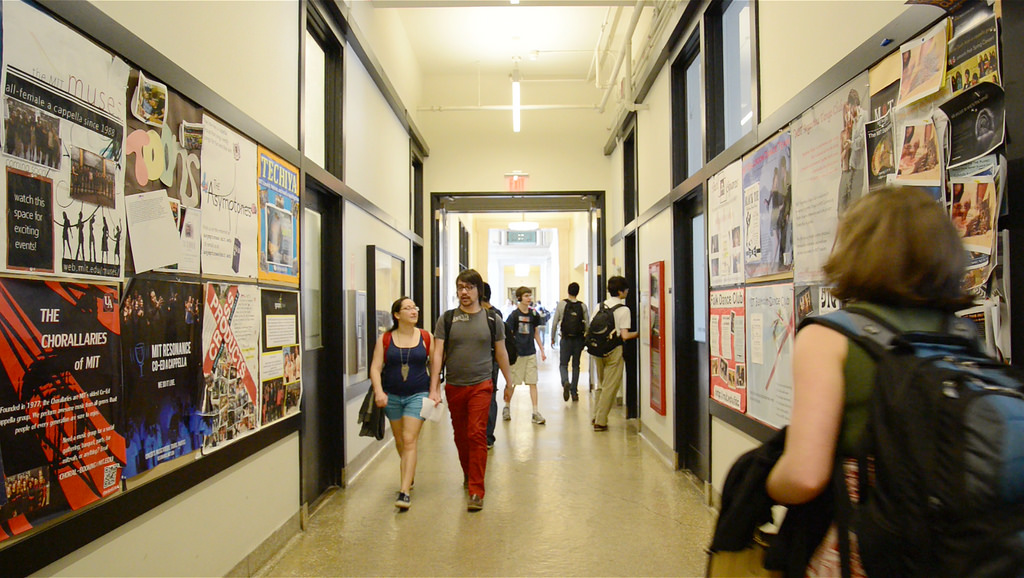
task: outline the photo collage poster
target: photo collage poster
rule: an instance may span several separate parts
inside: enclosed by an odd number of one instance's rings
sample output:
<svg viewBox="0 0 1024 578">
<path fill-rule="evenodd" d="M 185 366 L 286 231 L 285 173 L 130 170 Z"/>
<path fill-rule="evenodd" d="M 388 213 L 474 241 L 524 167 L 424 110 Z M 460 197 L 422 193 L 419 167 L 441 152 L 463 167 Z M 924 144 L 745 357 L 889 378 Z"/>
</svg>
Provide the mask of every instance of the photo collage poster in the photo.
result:
<svg viewBox="0 0 1024 578">
<path fill-rule="evenodd" d="M 772 427 L 781 428 L 789 422 L 793 399 L 792 351 L 795 334 L 794 303 L 794 287 L 792 282 L 747 286 L 745 300 L 747 349 L 746 356 L 748 415 Z"/>
<path fill-rule="evenodd" d="M 0 344 L 0 362 L 4 366 L 0 378 L 0 458 L 4 471 L 4 503 L 0 508 L 0 540 L 6 539 L 70 511 L 74 511 L 118 491 L 125 458 L 125 438 L 114 426 L 120 409 L 120 331 L 117 287 L 52 281 L 0 278 L 0 316 L 6 329 Z"/>
<path fill-rule="evenodd" d="M 783 132 L 764 143 L 742 158 L 743 177 L 745 260 L 745 275 L 748 279 L 792 271 L 793 266 L 792 195 L 791 168 L 791 140 L 789 132 Z"/>
<path fill-rule="evenodd" d="M 121 308 L 123 379 L 123 433 L 127 442 L 124 478 L 130 478 L 159 464 L 190 453 L 202 447 L 204 431 L 199 413 L 202 391 L 202 352 L 203 285 L 196 283 L 136 279 L 128 284 L 124 293 Z"/>
<path fill-rule="evenodd" d="M 215 450 L 254 431 L 260 426 L 259 419 L 258 356 L 260 337 L 260 317 L 259 288 L 255 286 L 223 283 L 206 283 L 204 289 L 203 334 L 203 392 L 200 413 L 204 420 L 205 437 L 203 443 L 203 453 Z"/>
<path fill-rule="evenodd" d="M 745 340 L 746 339 L 745 318 L 744 289 L 740 287 L 732 289 L 710 291 L 710 353 L 711 359 L 710 376 L 711 382 L 710 391 L 712 400 L 741 413 L 747 413 L 747 382 Z"/>
<path fill-rule="evenodd" d="M 200 270 L 201 202 L 201 159 L 203 110 L 168 87 L 146 76 L 144 72 L 133 68 L 129 76 L 128 133 L 126 140 L 126 161 L 125 195 L 129 197 L 134 194 L 161 190 L 166 192 L 169 212 L 181 243 L 180 262 L 157 270 L 197 274 Z M 130 254 L 128 260 L 128 275 L 136 272 Z M 133 235 L 138 234 L 145 236 L 145 231 L 132 231 Z"/>
<path fill-rule="evenodd" d="M 742 283 L 744 279 L 743 238 L 743 210 L 742 161 L 736 161 L 709 179 L 708 240 L 708 254 L 710 274 L 710 286 L 715 287 Z"/>
<path fill-rule="evenodd" d="M 0 160 L 4 168 L 0 196 L 7 219 L 0 219 L 0 230 L 6 245 L 2 258 L 3 270 L 102 279 L 118 279 L 123 275 L 124 211 L 124 156 L 126 93 L 129 65 L 24 1 L 5 2 L 3 8 L 3 154 Z"/>
<path fill-rule="evenodd" d="M 300 309 L 298 292 L 261 289 L 262 335 L 260 361 L 260 424 L 265 426 L 298 412 L 302 393 L 301 378 Z"/>
<path fill-rule="evenodd" d="M 298 169 L 261 146 L 258 150 L 258 178 L 260 215 L 259 274 L 261 280 L 286 282 L 297 286 L 299 282 L 300 194 Z"/>
<path fill-rule="evenodd" d="M 791 124 L 793 167 L 793 204 L 794 278 L 797 283 L 821 282 L 824 276 L 822 268 L 832 249 L 840 215 L 866 192 L 866 160 L 865 126 L 869 104 L 869 83 L 867 73 L 863 73 L 812 107 Z"/>
<path fill-rule="evenodd" d="M 201 266 L 204 275 L 257 279 L 259 215 L 257 199 L 257 145 L 208 114 L 203 115 L 201 164 L 202 178 L 202 205 Z"/>
</svg>

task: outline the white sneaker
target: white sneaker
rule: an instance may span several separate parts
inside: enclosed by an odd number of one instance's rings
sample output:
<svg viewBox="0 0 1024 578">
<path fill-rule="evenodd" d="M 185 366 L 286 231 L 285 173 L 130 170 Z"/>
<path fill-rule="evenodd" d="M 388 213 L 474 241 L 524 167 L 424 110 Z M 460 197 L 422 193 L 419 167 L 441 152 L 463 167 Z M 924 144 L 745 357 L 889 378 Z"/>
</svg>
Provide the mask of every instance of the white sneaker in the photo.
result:
<svg viewBox="0 0 1024 578">
<path fill-rule="evenodd" d="M 545 424 L 546 422 L 545 418 L 538 412 L 534 412 L 532 415 L 532 422 L 535 424 Z"/>
</svg>

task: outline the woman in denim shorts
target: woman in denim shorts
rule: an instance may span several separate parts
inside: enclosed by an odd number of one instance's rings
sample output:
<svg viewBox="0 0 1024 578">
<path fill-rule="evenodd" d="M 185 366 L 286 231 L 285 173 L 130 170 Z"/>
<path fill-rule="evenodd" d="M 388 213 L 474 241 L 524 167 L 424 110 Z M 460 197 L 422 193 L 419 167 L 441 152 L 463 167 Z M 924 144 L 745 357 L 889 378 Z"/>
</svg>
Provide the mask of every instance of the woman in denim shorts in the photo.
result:
<svg viewBox="0 0 1024 578">
<path fill-rule="evenodd" d="M 393 321 L 393 328 L 377 340 L 370 369 L 371 384 L 374 389 L 376 406 L 385 408 L 385 414 L 390 422 L 400 460 L 400 488 L 394 505 L 401 510 L 408 509 L 412 505 L 409 493 L 413 484 L 417 457 L 417 443 L 423 421 L 420 415 L 423 402 L 429 393 L 430 380 L 427 370 L 430 348 L 430 333 L 416 327 L 419 315 L 419 308 L 411 298 L 401 297 L 393 303 L 391 310 Z"/>
</svg>

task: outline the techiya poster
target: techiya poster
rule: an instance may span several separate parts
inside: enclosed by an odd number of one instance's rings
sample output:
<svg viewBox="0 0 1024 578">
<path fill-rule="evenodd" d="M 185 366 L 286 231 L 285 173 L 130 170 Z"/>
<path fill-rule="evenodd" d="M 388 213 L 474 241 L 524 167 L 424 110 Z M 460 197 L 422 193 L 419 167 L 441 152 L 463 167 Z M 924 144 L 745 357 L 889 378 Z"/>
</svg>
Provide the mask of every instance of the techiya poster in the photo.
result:
<svg viewBox="0 0 1024 578">
<path fill-rule="evenodd" d="M 120 335 L 117 287 L 17 279 L 0 279 L 0 314 L 4 329 L 0 345 L 0 362 L 4 367 L 0 380 L 0 450 L 6 481 L 6 503 L 0 510 L 0 540 L 15 535 L 70 510 L 76 510 L 118 491 L 125 455 L 125 441 L 114 425 L 120 402 Z"/>
<path fill-rule="evenodd" d="M 764 143 L 743 158 L 743 178 L 745 258 L 745 274 L 748 279 L 789 271 L 793 269 L 792 192 L 790 165 L 790 132 L 784 132 Z"/>
<path fill-rule="evenodd" d="M 203 129 L 201 109 L 169 88 L 136 69 L 132 69 L 129 77 L 128 130 L 126 141 L 126 161 L 125 195 L 165 189 L 170 200 L 170 209 L 177 226 L 182 248 L 182 260 L 172 270 L 188 273 L 200 273 L 200 258 L 201 152 Z"/>
<path fill-rule="evenodd" d="M 260 361 L 261 399 L 261 425 L 272 423 L 298 411 L 301 397 L 301 353 L 299 321 L 299 294 L 295 292 L 263 289 L 261 293 L 262 313 L 262 343 Z"/>
<path fill-rule="evenodd" d="M 5 219 L 0 219 L 0 233 L 5 241 L 2 260 L 4 270 L 111 279 L 121 278 L 125 225 L 123 199 L 124 175 L 125 100 L 129 66 L 72 30 L 24 2 L 5 2 L 3 16 L 3 147 L 0 203 L 4 204 Z"/>
<path fill-rule="evenodd" d="M 124 477 L 132 477 L 161 463 L 192 452 L 202 446 L 202 426 L 198 413 L 202 390 L 202 330 L 203 294 L 201 284 L 137 279 L 130 283 L 123 296 L 121 311 L 123 375 L 124 392 L 122 429 L 127 441 Z"/>
<path fill-rule="evenodd" d="M 744 288 L 738 288 L 710 292 L 710 314 L 711 398 L 716 401 L 738 412 L 745 413 L 747 409 L 747 386 L 745 341 L 746 337 L 744 306 Z"/>
<path fill-rule="evenodd" d="M 746 290 L 747 356 L 748 415 L 768 425 L 780 428 L 788 423 L 793 401 L 792 346 L 795 332 L 793 283 L 748 286 Z"/>
<path fill-rule="evenodd" d="M 257 198 L 257 146 L 208 114 L 204 114 L 201 157 L 203 212 L 201 226 L 202 234 L 201 239 L 202 271 L 204 275 L 235 277 L 253 279 L 257 278 L 259 213 Z"/>
<path fill-rule="evenodd" d="M 849 206 L 863 195 L 866 189 L 866 160 L 865 126 L 869 104 L 869 80 L 866 72 L 825 98 L 794 121 L 791 126 L 793 165 L 793 240 L 794 276 L 797 283 L 820 282 L 823 278 L 822 267 L 832 248 L 839 218 Z"/>
<path fill-rule="evenodd" d="M 714 287 L 742 283 L 744 278 L 742 228 L 743 218 L 742 166 L 741 161 L 736 161 L 709 179 L 708 242 L 708 254 L 710 274 L 710 285 Z"/>
<path fill-rule="evenodd" d="M 205 303 L 203 327 L 203 392 L 201 412 L 208 430 L 203 445 L 204 452 L 216 449 L 259 428 L 259 398 L 257 368 L 260 334 L 259 289 L 251 285 L 208 283 L 205 287 Z"/>
<path fill-rule="evenodd" d="M 261 280 L 279 281 L 299 285 L 299 220 L 300 210 L 298 169 L 264 148 L 258 147 L 258 177 L 260 213 L 259 274 Z"/>
</svg>

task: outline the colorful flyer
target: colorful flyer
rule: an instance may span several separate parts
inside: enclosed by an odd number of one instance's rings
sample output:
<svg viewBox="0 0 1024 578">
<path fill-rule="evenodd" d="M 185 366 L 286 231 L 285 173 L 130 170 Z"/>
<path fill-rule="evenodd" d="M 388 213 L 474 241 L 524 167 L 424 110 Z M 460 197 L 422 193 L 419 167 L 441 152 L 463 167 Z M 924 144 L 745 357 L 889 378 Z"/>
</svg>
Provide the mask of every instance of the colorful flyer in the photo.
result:
<svg viewBox="0 0 1024 578">
<path fill-rule="evenodd" d="M 258 150 L 258 177 L 260 214 L 259 271 L 259 280 L 284 282 L 298 286 L 299 281 L 299 221 L 300 210 L 298 169 L 261 146 Z"/>
<path fill-rule="evenodd" d="M 260 359 L 261 401 L 261 425 L 266 425 L 298 412 L 302 393 L 301 370 L 300 317 L 299 296 L 298 292 L 261 289 L 262 320 L 262 343 Z"/>
<path fill-rule="evenodd" d="M 775 428 L 781 428 L 789 422 L 793 399 L 792 349 L 795 335 L 794 290 L 792 282 L 747 286 L 745 299 L 747 320 L 746 332 L 749 349 L 746 353 L 748 398 L 747 415 Z"/>
<path fill-rule="evenodd" d="M 790 166 L 790 133 L 787 131 L 776 136 L 745 155 L 742 162 L 743 172 L 744 222 L 746 246 L 745 251 L 745 275 L 749 279 L 793 270 L 792 190 Z"/>
<path fill-rule="evenodd" d="M 711 365 L 710 369 L 711 383 L 710 392 L 713 400 L 741 413 L 747 412 L 747 381 L 746 366 L 744 288 L 737 288 L 710 292 L 710 347 Z"/>
<path fill-rule="evenodd" d="M 709 179 L 708 216 L 708 254 L 710 274 L 710 285 L 714 287 L 742 283 L 744 279 L 742 230 L 743 220 L 742 162 L 736 161 Z"/>
</svg>

